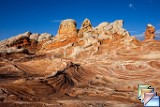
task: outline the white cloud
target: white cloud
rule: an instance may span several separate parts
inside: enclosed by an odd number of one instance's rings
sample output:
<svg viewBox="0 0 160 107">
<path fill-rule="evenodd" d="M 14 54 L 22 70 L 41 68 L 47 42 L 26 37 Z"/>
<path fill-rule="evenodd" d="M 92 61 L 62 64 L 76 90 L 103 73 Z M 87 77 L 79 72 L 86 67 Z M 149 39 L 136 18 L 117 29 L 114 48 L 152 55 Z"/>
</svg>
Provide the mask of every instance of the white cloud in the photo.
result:
<svg viewBox="0 0 160 107">
<path fill-rule="evenodd" d="M 144 37 L 144 33 L 139 34 L 135 35 L 137 37 Z"/>
<path fill-rule="evenodd" d="M 129 3 L 128 7 L 134 9 L 135 9 L 135 6 L 131 3 Z"/>
<path fill-rule="evenodd" d="M 131 8 L 135 7 L 133 5 L 133 4 L 130 3 L 129 6 Z"/>
<path fill-rule="evenodd" d="M 128 31 L 131 33 L 137 33 L 137 31 Z"/>
<path fill-rule="evenodd" d="M 139 34 L 135 35 L 136 38 L 140 40 L 143 40 L 145 36 L 144 37 L 144 33 Z"/>
<path fill-rule="evenodd" d="M 156 29 L 155 35 L 156 33 L 156 37 L 160 37 L 160 29 L 159 29 L 157 31 Z"/>
<path fill-rule="evenodd" d="M 58 23 L 62 21 L 63 20 L 53 20 L 50 22 L 57 23 Z"/>
</svg>

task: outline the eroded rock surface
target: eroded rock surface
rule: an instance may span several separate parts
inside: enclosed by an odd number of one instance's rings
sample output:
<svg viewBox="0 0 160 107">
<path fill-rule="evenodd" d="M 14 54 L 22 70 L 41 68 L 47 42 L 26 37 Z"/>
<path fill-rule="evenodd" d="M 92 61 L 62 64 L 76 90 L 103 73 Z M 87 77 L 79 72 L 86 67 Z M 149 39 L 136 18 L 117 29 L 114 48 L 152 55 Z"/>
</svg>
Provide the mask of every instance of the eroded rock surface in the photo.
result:
<svg viewBox="0 0 160 107">
<path fill-rule="evenodd" d="M 146 28 L 145 36 L 145 40 L 153 40 L 155 37 L 155 27 L 153 25 L 149 24 L 148 24 Z"/>
<path fill-rule="evenodd" d="M 66 19 L 68 20 L 63 20 L 60 25 L 59 28 L 58 32 L 59 36 L 63 37 L 62 38 L 66 36 L 71 37 L 72 37 L 76 35 L 77 35 L 77 30 L 76 25 L 77 27 L 76 22 L 77 21 L 70 19 Z"/>
<path fill-rule="evenodd" d="M 0 107 L 13 107 L 22 106 L 29 107 L 27 106 L 40 107 L 91 107 L 112 107 L 143 107 L 143 105 L 137 98 L 138 84 L 149 84 L 155 88 L 157 92 L 160 92 L 160 82 L 159 77 L 160 79 L 160 41 L 153 40 L 155 36 L 154 34 L 155 30 L 154 26 L 148 25 L 145 35 L 145 41 L 138 41 L 135 36 L 130 36 L 129 32 L 123 28 L 123 20 L 117 20 L 111 23 L 107 22 L 103 22 L 96 27 L 93 27 L 89 19 L 85 19 L 80 29 L 76 29 L 76 22 L 70 18 L 61 22 L 57 35 L 52 38 L 52 35 L 47 33 L 39 34 L 29 32 L 4 40 L 0 42 Z"/>
<path fill-rule="evenodd" d="M 86 18 L 83 22 L 79 31 L 79 33 L 87 32 L 92 31 L 92 25 L 89 19 Z"/>
</svg>

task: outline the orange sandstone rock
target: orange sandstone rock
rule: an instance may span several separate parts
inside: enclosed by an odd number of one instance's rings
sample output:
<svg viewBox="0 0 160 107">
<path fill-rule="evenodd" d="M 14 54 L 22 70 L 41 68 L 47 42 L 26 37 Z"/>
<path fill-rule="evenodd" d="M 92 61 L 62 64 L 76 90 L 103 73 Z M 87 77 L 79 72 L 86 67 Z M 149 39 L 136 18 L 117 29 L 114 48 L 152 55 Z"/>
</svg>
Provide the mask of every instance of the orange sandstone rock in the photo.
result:
<svg viewBox="0 0 160 107">
<path fill-rule="evenodd" d="M 88 31 L 92 31 L 93 29 L 92 30 L 92 25 L 89 19 L 86 18 L 83 22 L 80 29 L 79 33 L 87 32 Z"/>
<path fill-rule="evenodd" d="M 145 33 L 145 40 L 153 40 L 155 37 L 155 27 L 153 25 L 149 24 L 148 23 Z"/>
<path fill-rule="evenodd" d="M 62 39 L 64 36 L 71 37 L 77 36 L 77 27 L 76 29 L 77 24 L 76 24 L 75 20 L 70 19 L 64 20 L 63 20 L 60 25 L 59 27 L 58 34 Z"/>
</svg>

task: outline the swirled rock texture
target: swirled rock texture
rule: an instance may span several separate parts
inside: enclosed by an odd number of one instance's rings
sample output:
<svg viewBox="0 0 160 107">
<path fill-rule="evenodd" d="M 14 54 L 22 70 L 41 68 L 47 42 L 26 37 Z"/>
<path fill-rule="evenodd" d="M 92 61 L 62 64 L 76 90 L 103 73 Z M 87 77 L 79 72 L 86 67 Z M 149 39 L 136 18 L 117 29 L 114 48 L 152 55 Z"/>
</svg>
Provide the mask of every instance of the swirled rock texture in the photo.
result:
<svg viewBox="0 0 160 107">
<path fill-rule="evenodd" d="M 128 31 L 123 28 L 123 20 L 117 20 L 113 22 L 102 22 L 97 27 L 93 27 L 90 20 L 86 19 L 83 21 L 80 29 L 77 28 L 76 20 L 71 19 L 67 19 L 61 22 L 57 34 L 53 36 L 47 33 L 40 34 L 36 33 L 27 32 L 0 42 L 0 107 L 77 107 L 143 107 L 143 105 L 137 98 L 138 84 L 149 84 L 154 87 L 159 95 L 160 89 L 160 79 L 160 40 L 154 40 L 155 34 L 155 28 L 150 24 L 147 25 L 144 41 L 140 41 L 135 37 L 130 35 Z"/>
</svg>

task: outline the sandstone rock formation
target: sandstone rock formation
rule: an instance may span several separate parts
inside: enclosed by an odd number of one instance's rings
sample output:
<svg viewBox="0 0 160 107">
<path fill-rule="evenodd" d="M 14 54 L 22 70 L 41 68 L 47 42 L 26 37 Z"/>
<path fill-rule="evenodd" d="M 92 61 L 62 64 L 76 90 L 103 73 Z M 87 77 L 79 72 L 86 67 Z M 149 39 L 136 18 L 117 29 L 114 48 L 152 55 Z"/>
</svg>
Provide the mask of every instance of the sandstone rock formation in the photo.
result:
<svg viewBox="0 0 160 107">
<path fill-rule="evenodd" d="M 109 27 L 108 25 L 110 24 L 107 22 L 102 22 L 104 23 L 100 23 L 95 29 L 97 29 L 99 34 L 105 33 L 106 29 L 107 30 L 113 29 L 112 28 L 111 24 Z M 108 26 L 108 27 L 107 28 L 107 26 Z"/>
<path fill-rule="evenodd" d="M 54 49 L 61 47 L 66 46 L 66 45 L 71 43 L 71 44 L 75 42 L 78 36 L 78 32 L 76 26 L 77 26 L 75 21 L 71 19 L 66 19 L 68 20 L 63 20 L 60 25 L 58 30 L 58 34 L 53 38 L 53 40 L 48 41 L 43 44 L 42 46 L 42 50 L 47 49 L 47 50 Z"/>
<path fill-rule="evenodd" d="M 79 31 L 79 33 L 88 32 L 88 31 L 92 31 L 92 25 L 89 19 L 86 18 L 83 22 Z"/>
<path fill-rule="evenodd" d="M 36 40 L 37 42 L 39 35 L 38 33 L 34 33 L 30 35 L 30 40 Z"/>
<path fill-rule="evenodd" d="M 63 20 L 60 25 L 59 28 L 58 32 L 59 36 L 63 38 L 63 37 L 67 36 L 68 37 L 73 37 L 77 35 L 77 27 L 76 29 L 77 24 L 76 24 L 75 20 L 69 19 L 65 20 Z"/>
<path fill-rule="evenodd" d="M 24 34 L 20 34 L 16 36 L 5 40 L 0 43 L 1 47 L 0 45 L 0 56 L 5 56 L 13 53 L 14 54 L 24 53 L 27 54 L 29 53 L 26 47 L 30 46 L 31 45 L 31 41 L 30 41 L 29 37 L 31 34 L 31 32 L 25 32 Z"/>
<path fill-rule="evenodd" d="M 41 34 L 38 38 L 38 42 L 47 41 L 47 40 L 51 40 L 52 36 L 53 35 L 46 33 Z"/>
<path fill-rule="evenodd" d="M 148 24 L 146 28 L 145 35 L 145 40 L 153 40 L 155 37 L 155 27 L 153 25 L 149 24 Z"/>
<path fill-rule="evenodd" d="M 137 99 L 137 88 L 139 84 L 149 84 L 154 87 L 155 87 L 157 92 L 160 92 L 160 86 L 156 85 L 160 83 L 160 71 L 159 73 L 160 65 L 160 41 L 149 41 L 154 39 L 155 28 L 151 25 L 147 25 L 146 38 L 149 42 L 137 40 L 135 36 L 130 36 L 129 32 L 123 28 L 123 20 L 117 20 L 111 23 L 107 22 L 103 22 L 96 27 L 93 27 L 89 19 L 85 19 L 80 29 L 76 29 L 76 22 L 70 18 L 66 20 L 62 21 L 59 27 L 57 35 L 52 37 L 52 35 L 47 33 L 39 34 L 29 32 L 4 40 L 0 42 L 0 107 L 24 106 L 45 107 L 55 107 L 59 106 L 66 107 L 68 106 L 73 107 L 86 107 L 90 106 L 97 107 L 114 106 L 131 107 L 129 106 L 140 107 L 144 105 Z"/>
<path fill-rule="evenodd" d="M 75 53 L 75 50 L 78 52 L 82 52 L 83 48 L 90 47 L 88 51 L 94 48 L 95 52 L 96 52 L 99 47 L 98 45 L 103 44 L 113 43 L 115 41 L 120 43 L 121 44 L 130 45 L 134 47 L 135 47 L 140 44 L 137 42 L 139 42 L 136 38 L 130 37 L 129 33 L 123 27 L 122 29 L 123 23 L 123 21 L 121 20 L 116 20 L 115 22 L 111 23 L 109 23 L 105 22 L 99 25 L 95 28 L 93 28 L 91 23 L 89 19 L 85 19 L 83 22 L 81 27 L 79 31 L 75 30 L 68 29 L 68 27 L 64 27 L 62 26 L 66 25 L 74 27 L 71 29 L 76 29 L 76 24 L 74 20 L 69 19 L 61 22 L 59 29 L 59 32 L 52 41 L 45 42 L 43 46 L 42 45 L 43 50 L 45 49 L 50 50 L 65 46 L 68 46 L 73 45 L 73 47 L 71 46 L 69 49 L 69 51 L 71 51 L 74 53 Z M 62 57 L 65 53 L 65 51 L 63 49 L 58 49 L 58 50 L 63 52 L 62 55 Z M 61 33 L 60 32 L 61 30 L 66 32 L 67 33 Z M 71 31 L 72 33 L 69 33 L 68 34 L 67 31 Z M 75 56 L 75 54 L 72 54 L 71 55 L 71 56 Z M 72 34 L 73 32 L 75 35 L 73 36 Z M 78 38 L 77 36 L 77 32 L 78 34 Z M 81 49 L 79 51 L 77 49 Z M 67 53 L 68 51 L 67 49 L 66 51 Z M 75 47 L 76 46 L 77 46 L 79 47 Z M 77 48 L 75 49 L 73 48 Z M 63 30 L 64 29 L 66 30 Z"/>
<path fill-rule="evenodd" d="M 54 88 L 56 91 L 60 91 L 66 93 L 70 90 L 77 85 L 82 84 L 80 83 L 84 83 L 86 82 L 94 76 L 94 72 L 88 71 L 84 69 L 84 68 L 77 64 L 75 64 L 71 62 L 62 70 L 60 71 L 55 72 L 57 73 L 53 75 L 48 77 L 43 80 L 44 81 L 48 84 L 49 84 L 54 87 Z"/>
<path fill-rule="evenodd" d="M 45 33 L 41 34 L 35 33 L 35 34 L 28 31 L 29 32 L 26 32 L 22 34 L 20 34 L 14 37 L 12 37 L 8 39 L 4 40 L 1 42 L 0 43 L 0 56 L 4 56 L 14 53 L 18 54 L 20 53 L 24 54 L 35 53 L 36 50 L 40 48 L 38 47 L 42 48 L 41 47 L 46 41 L 51 40 L 52 36 L 51 34 Z"/>
</svg>

